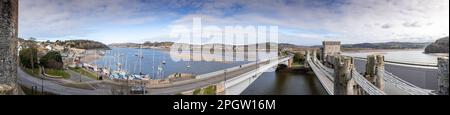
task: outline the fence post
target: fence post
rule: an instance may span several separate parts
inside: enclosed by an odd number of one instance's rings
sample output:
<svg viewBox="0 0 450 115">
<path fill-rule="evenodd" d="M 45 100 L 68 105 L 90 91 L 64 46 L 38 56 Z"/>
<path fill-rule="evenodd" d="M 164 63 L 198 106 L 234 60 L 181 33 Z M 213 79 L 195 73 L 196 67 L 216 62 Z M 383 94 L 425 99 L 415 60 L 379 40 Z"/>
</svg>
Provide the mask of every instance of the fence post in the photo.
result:
<svg viewBox="0 0 450 115">
<path fill-rule="evenodd" d="M 441 95 L 449 95 L 449 84 L 448 80 L 449 76 L 449 70 L 448 66 L 449 64 L 448 57 L 439 57 L 438 60 L 438 67 L 439 85 L 439 90 L 438 94 Z"/>
</svg>

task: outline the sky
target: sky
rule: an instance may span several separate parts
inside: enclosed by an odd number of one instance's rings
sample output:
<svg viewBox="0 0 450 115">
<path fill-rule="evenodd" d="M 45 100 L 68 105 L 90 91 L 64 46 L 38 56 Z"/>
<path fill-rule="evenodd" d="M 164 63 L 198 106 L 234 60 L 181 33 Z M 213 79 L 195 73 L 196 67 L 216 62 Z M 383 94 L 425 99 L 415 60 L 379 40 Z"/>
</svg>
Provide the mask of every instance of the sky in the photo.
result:
<svg viewBox="0 0 450 115">
<path fill-rule="evenodd" d="M 318 45 L 325 40 L 341 41 L 346 44 L 367 42 L 371 43 L 380 42 L 430 42 L 442 37 L 449 36 L 449 0 L 19 0 L 19 37 L 26 39 L 32 37 L 42 40 L 53 40 L 86 39 L 99 41 L 107 44 L 128 42 L 141 43 L 145 41 L 178 41 L 170 36 L 171 29 L 176 25 L 192 25 L 194 16 L 201 18 L 203 26 L 214 25 L 221 27 L 238 25 L 245 26 L 279 26 L 279 42 L 300 45 Z"/>
</svg>

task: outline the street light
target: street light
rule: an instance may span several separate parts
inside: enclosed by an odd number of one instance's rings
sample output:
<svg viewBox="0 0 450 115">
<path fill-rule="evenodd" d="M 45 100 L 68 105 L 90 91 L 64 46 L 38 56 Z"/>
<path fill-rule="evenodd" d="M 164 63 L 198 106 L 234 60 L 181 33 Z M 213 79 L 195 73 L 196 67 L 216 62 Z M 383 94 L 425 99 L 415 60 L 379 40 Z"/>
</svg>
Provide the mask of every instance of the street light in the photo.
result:
<svg viewBox="0 0 450 115">
<path fill-rule="evenodd" d="M 226 79 L 227 76 L 226 75 L 227 69 L 225 69 L 224 72 L 225 77 L 224 78 L 224 85 L 226 83 L 227 77 Z"/>
<path fill-rule="evenodd" d="M 82 81 L 82 67 L 78 68 L 79 70 L 79 79 L 81 83 Z M 79 57 L 78 56 L 79 60 L 78 58 L 79 65 L 80 63 L 82 66 L 82 62 L 81 59 L 83 58 Z M 77 67 L 79 66 L 77 65 L 76 65 Z"/>
<path fill-rule="evenodd" d="M 43 95 L 44 91 L 44 84 L 43 86 L 44 82 L 44 79 L 45 75 L 42 75 L 42 72 L 45 72 L 41 70 L 44 70 L 41 68 L 43 68 L 40 63 L 40 59 L 38 58 L 37 57 L 37 62 L 39 66 L 38 65 L 39 69 L 39 72 L 40 70 L 39 76 L 42 76 L 40 77 L 41 79 L 41 92 Z"/>
</svg>

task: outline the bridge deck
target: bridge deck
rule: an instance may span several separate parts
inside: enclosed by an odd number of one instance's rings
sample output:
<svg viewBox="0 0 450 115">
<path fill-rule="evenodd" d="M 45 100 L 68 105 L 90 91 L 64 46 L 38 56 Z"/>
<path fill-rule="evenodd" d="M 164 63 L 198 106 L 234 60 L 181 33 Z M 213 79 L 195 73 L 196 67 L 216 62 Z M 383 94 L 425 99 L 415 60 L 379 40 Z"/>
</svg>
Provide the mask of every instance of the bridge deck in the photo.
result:
<svg viewBox="0 0 450 115">
<path fill-rule="evenodd" d="M 325 75 L 328 73 L 324 72 L 323 73 L 323 69 L 318 69 L 320 68 L 315 65 L 317 64 L 313 64 L 312 60 L 308 60 L 309 65 L 313 71 L 314 72 L 321 83 L 321 84 L 329 95 L 334 95 L 334 86 L 333 86 L 334 84 L 333 79 L 329 77 L 331 75 Z"/>
</svg>

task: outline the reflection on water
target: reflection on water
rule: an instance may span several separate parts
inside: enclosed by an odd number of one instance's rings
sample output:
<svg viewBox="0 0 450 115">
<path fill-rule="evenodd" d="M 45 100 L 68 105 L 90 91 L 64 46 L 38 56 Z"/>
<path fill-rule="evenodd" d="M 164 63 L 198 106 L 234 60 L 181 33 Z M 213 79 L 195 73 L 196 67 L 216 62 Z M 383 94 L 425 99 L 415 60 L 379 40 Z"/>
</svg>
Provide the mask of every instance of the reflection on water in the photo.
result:
<svg viewBox="0 0 450 115">
<path fill-rule="evenodd" d="M 248 87 L 247 89 L 242 92 L 242 95 L 326 95 L 325 91 L 316 77 L 313 75 L 301 73 L 281 72 L 267 72 L 263 74 Z"/>
</svg>

